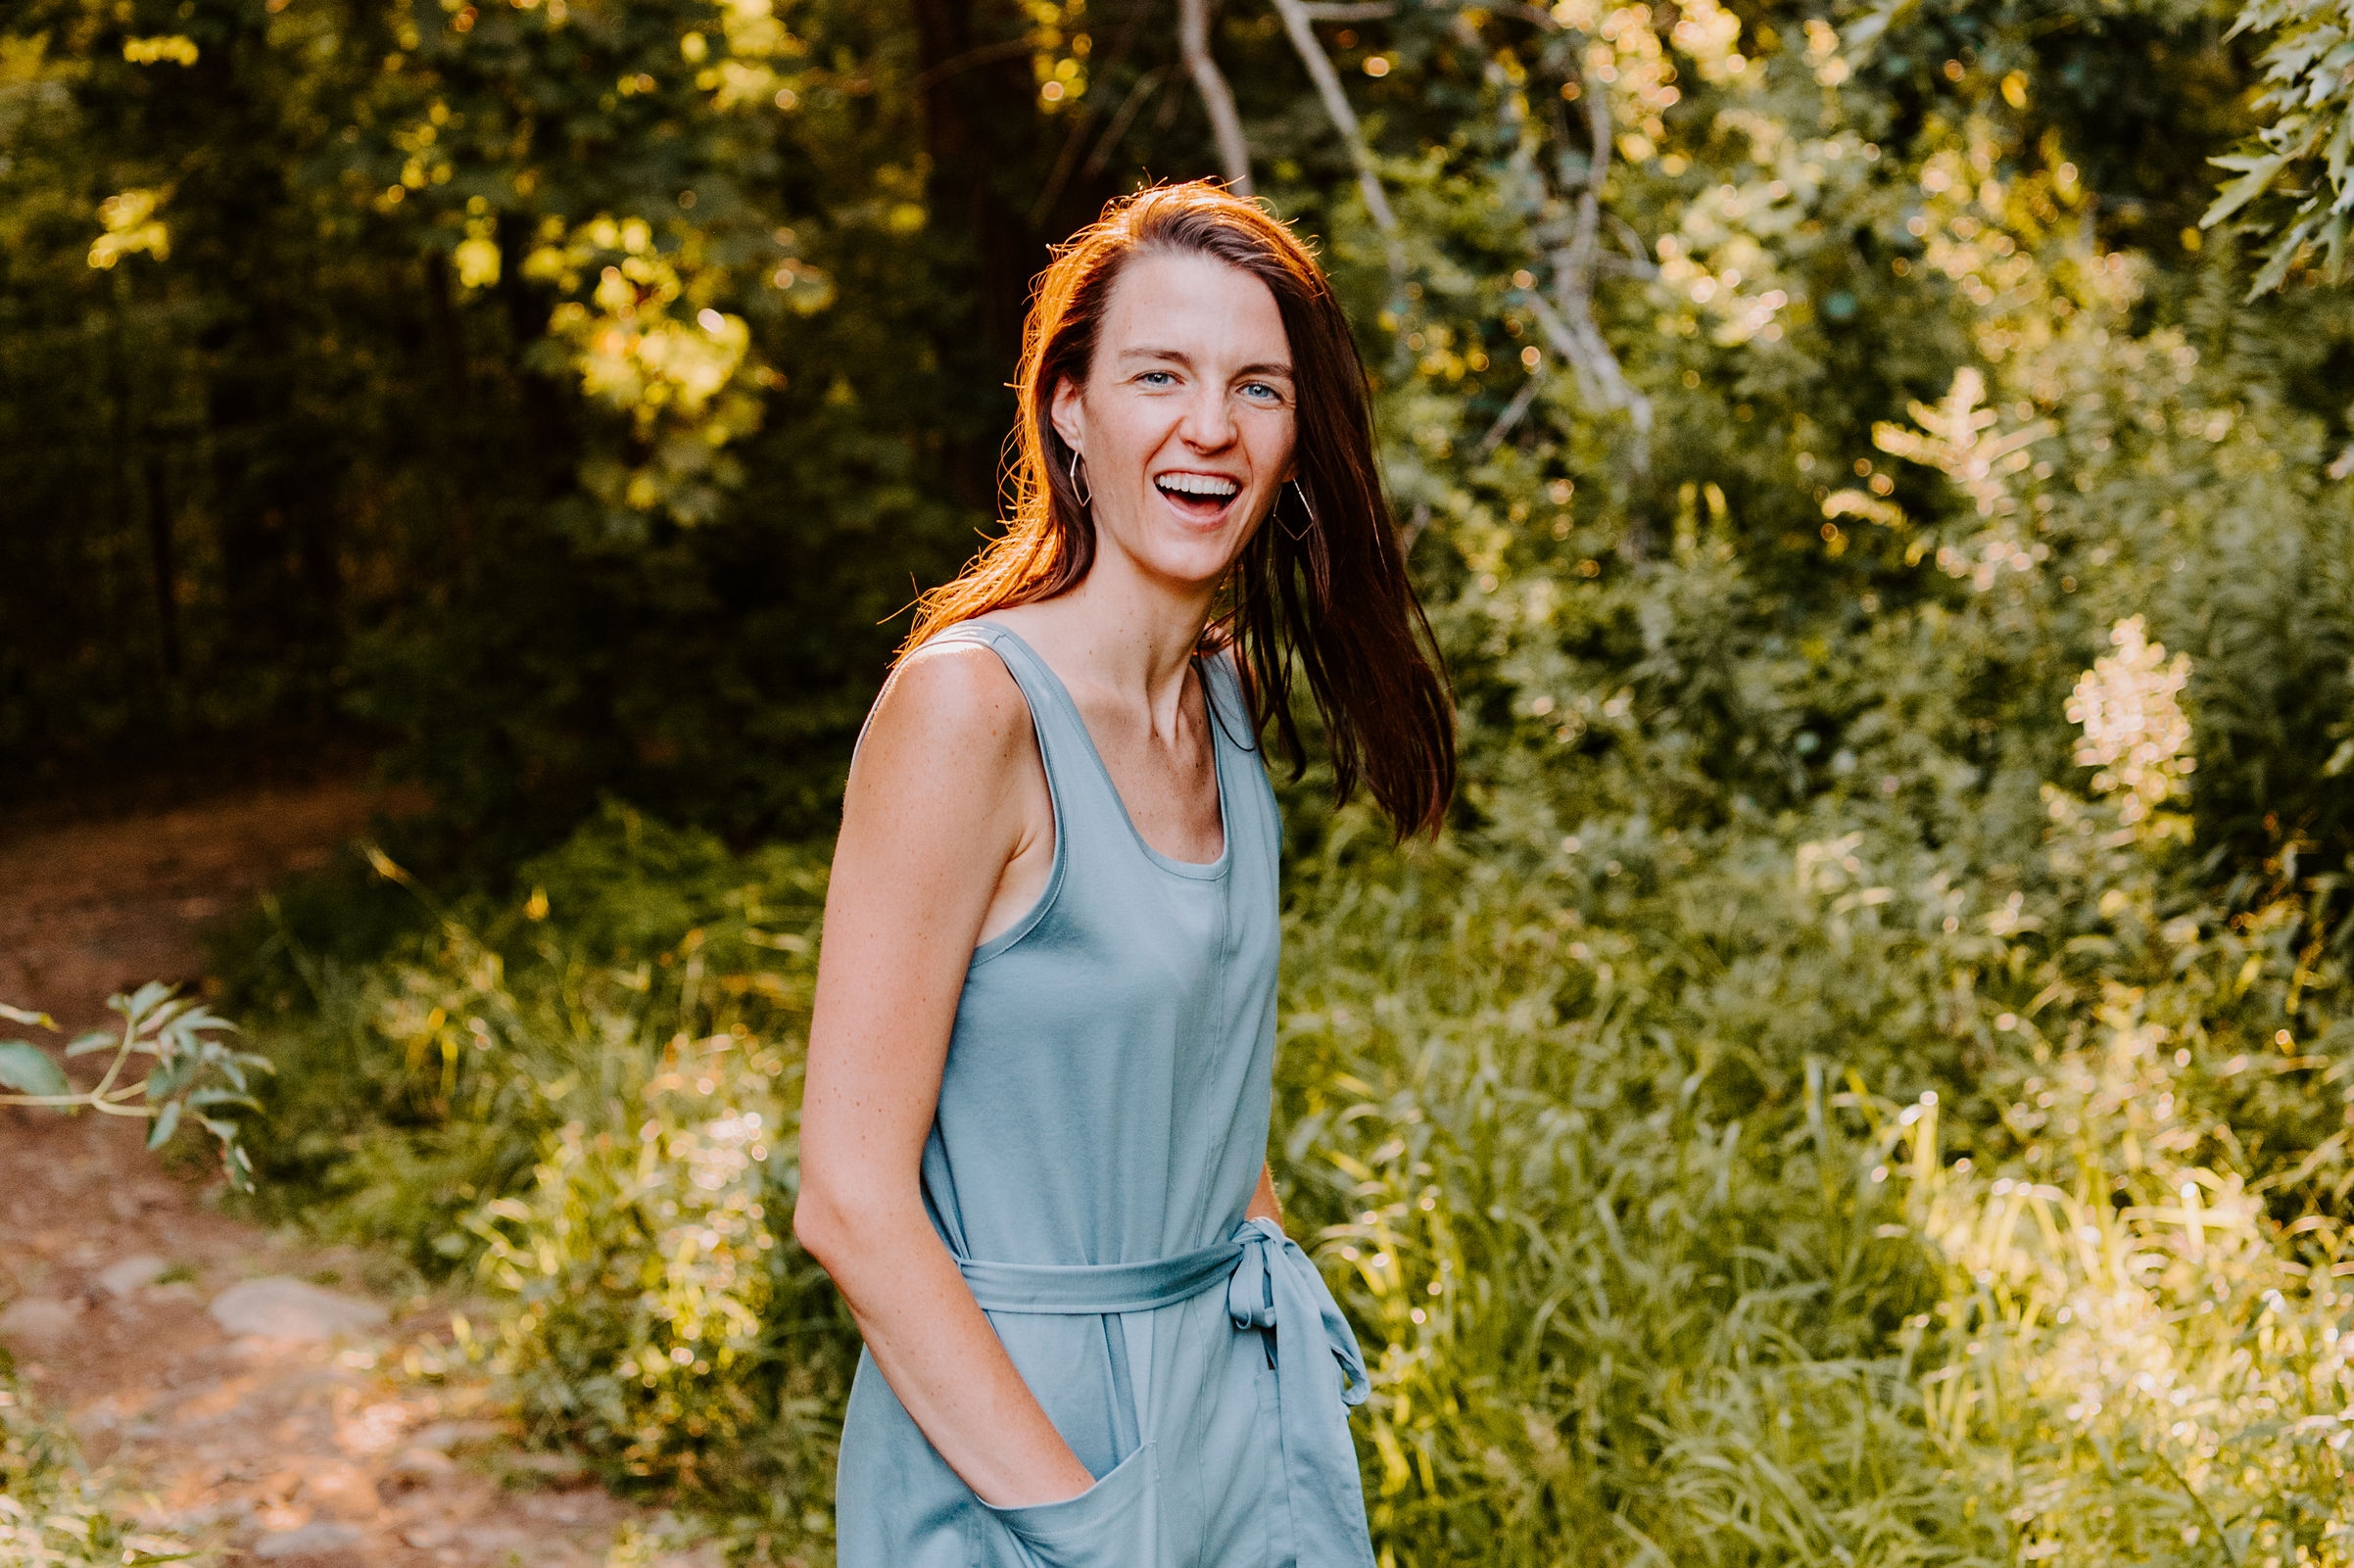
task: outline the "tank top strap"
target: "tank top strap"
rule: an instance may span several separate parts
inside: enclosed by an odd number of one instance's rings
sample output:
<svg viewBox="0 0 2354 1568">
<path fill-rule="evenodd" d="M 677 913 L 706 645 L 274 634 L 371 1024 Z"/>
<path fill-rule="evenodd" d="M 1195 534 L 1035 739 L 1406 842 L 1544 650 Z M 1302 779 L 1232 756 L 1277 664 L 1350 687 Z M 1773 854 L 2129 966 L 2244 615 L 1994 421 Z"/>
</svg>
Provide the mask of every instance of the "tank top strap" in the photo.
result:
<svg viewBox="0 0 2354 1568">
<path fill-rule="evenodd" d="M 1075 809 L 1082 817 L 1095 815 L 1095 808 L 1081 806 L 1075 791 L 1083 795 L 1088 779 L 1102 770 L 1091 765 L 1094 749 L 1080 713 L 1058 677 L 1018 634 L 984 619 L 963 622 L 937 635 L 925 645 L 959 643 L 985 646 L 997 655 L 1019 687 L 1030 710 L 1060 830 L 1068 833 Z M 1108 803 L 1115 814 L 1120 810 L 1116 795 Z"/>
<path fill-rule="evenodd" d="M 1105 846 L 1116 858 L 1120 845 L 1130 845 L 1163 867 L 1186 878 L 1213 876 L 1233 860 L 1238 837 L 1245 856 L 1274 842 L 1275 836 L 1249 808 L 1268 790 L 1237 670 L 1229 652 L 1196 659 L 1208 711 L 1227 846 L 1218 862 L 1205 866 L 1174 861 L 1151 849 L 1136 830 L 1077 706 L 1060 678 L 1017 633 L 982 618 L 941 631 L 925 645 L 959 643 L 984 645 L 995 652 L 1020 687 L 1030 709 L 1055 809 L 1059 840 Z"/>
</svg>

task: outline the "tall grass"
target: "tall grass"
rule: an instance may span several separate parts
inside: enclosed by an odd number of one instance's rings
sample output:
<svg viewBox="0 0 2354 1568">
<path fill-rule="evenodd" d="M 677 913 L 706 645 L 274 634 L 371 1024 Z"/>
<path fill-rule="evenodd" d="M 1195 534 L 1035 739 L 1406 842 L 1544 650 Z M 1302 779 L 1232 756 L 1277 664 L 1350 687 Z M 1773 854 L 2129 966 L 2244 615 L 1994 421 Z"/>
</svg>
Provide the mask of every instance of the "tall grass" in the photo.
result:
<svg viewBox="0 0 2354 1568">
<path fill-rule="evenodd" d="M 2160 926 L 2133 891 L 2144 850 L 2102 809 L 2077 804 L 2069 823 L 2097 816 L 2109 845 L 2066 892 L 2090 904 L 1966 892 L 1928 856 L 1868 864 L 1851 833 L 1737 854 L 1729 841 L 1614 842 L 1597 877 L 1580 855 L 1370 878 L 1342 864 L 1312 873 L 1294 934 L 1284 1074 L 1294 1226 L 1312 1225 L 1378 1370 L 1367 1433 L 1378 1534 L 1398 1562 L 1851 1563 L 2346 1561 L 2349 1522 L 2339 1464 L 2348 1383 L 2337 1343 L 2336 1205 L 2314 1182 L 2342 1142 L 2280 1102 L 2346 1071 L 2342 1056 L 2242 1048 L 2296 986 L 2335 991 L 2341 972 L 2265 941 L 2266 917 L 2213 929 L 2195 914 Z"/>
<path fill-rule="evenodd" d="M 2325 910 L 2282 893 L 2215 908 L 2185 901 L 2169 818 L 2046 787 L 2027 854 L 1999 873 L 1839 807 L 1681 832 L 1598 816 L 1565 841 L 1506 832 L 1392 857 L 1347 817 L 1291 870 L 1275 1160 L 1294 1232 L 1313 1246 L 1367 1343 L 1376 1393 L 1357 1424 L 1382 1560 L 1401 1565 L 2350 1561 L 2340 1261 L 2347 1071 L 2343 946 Z M 794 1188 L 794 1118 L 821 879 L 810 857 L 775 850 L 745 861 L 615 810 L 519 879 L 516 897 L 441 912 L 390 961 L 312 972 L 318 999 L 274 1032 L 281 1076 L 290 1192 L 331 1195 L 313 1221 L 399 1244 L 428 1265 L 471 1270 L 502 1304 L 497 1350 L 538 1433 L 597 1454 L 616 1479 L 696 1498 L 772 1555 L 826 1558 L 831 1446 L 854 1343 L 846 1318 L 782 1223 Z"/>
<path fill-rule="evenodd" d="M 703 835 L 673 832 L 614 806 L 555 853 L 521 868 L 522 899 L 444 907 L 414 884 L 419 927 L 381 959 L 360 965 L 314 956 L 283 927 L 273 942 L 280 965 L 248 982 L 301 990 L 269 1038 L 280 1069 L 273 1121 L 280 1140 L 260 1150 L 264 1202 L 331 1235 L 396 1248 L 426 1272 L 467 1272 L 501 1304 L 492 1347 L 536 1439 L 582 1449 L 625 1488 L 687 1495 L 743 1520 L 745 1540 L 825 1550 L 835 1428 L 855 1354 L 854 1332 L 821 1272 L 790 1240 L 799 1078 L 823 875 L 805 855 L 780 848 L 740 860 Z M 406 882 L 408 874 L 377 853 L 379 874 Z"/>
</svg>

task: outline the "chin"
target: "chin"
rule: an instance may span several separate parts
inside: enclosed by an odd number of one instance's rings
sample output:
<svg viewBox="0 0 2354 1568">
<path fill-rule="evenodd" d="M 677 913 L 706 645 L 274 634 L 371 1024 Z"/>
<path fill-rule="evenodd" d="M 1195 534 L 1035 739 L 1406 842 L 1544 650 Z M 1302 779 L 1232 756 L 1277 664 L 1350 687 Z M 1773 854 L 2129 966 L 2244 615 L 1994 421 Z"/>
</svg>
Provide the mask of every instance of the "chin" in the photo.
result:
<svg viewBox="0 0 2354 1568">
<path fill-rule="evenodd" d="M 1166 580 L 1195 587 L 1214 585 L 1223 579 L 1238 551 L 1239 546 L 1227 536 L 1223 535 L 1211 540 L 1195 539 L 1164 542 L 1161 547 L 1153 550 L 1142 563 L 1151 573 Z"/>
</svg>

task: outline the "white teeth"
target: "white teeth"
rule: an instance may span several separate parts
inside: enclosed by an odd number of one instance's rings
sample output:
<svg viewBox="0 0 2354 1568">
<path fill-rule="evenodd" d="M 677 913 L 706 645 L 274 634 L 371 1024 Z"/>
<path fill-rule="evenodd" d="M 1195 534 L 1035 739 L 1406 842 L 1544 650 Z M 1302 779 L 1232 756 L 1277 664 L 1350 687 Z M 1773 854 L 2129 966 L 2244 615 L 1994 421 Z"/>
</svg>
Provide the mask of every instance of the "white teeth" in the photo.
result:
<svg viewBox="0 0 2354 1568">
<path fill-rule="evenodd" d="M 1180 494 L 1216 499 L 1228 499 L 1238 493 L 1239 486 L 1227 479 L 1205 475 L 1186 473 L 1176 473 L 1162 476 L 1157 482 L 1160 488 Z"/>
</svg>

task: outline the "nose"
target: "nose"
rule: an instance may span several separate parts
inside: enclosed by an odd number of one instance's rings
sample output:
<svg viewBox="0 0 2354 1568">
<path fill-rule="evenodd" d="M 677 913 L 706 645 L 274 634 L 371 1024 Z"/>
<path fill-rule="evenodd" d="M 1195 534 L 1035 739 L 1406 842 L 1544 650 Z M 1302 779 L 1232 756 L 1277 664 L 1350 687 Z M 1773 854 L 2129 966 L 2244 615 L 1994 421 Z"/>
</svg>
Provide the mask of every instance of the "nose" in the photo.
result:
<svg viewBox="0 0 2354 1568">
<path fill-rule="evenodd" d="M 1197 451 L 1213 452 L 1230 446 L 1238 439 L 1238 427 L 1225 388 L 1205 383 L 1197 388 L 1188 403 L 1179 432 L 1188 447 Z"/>
</svg>

